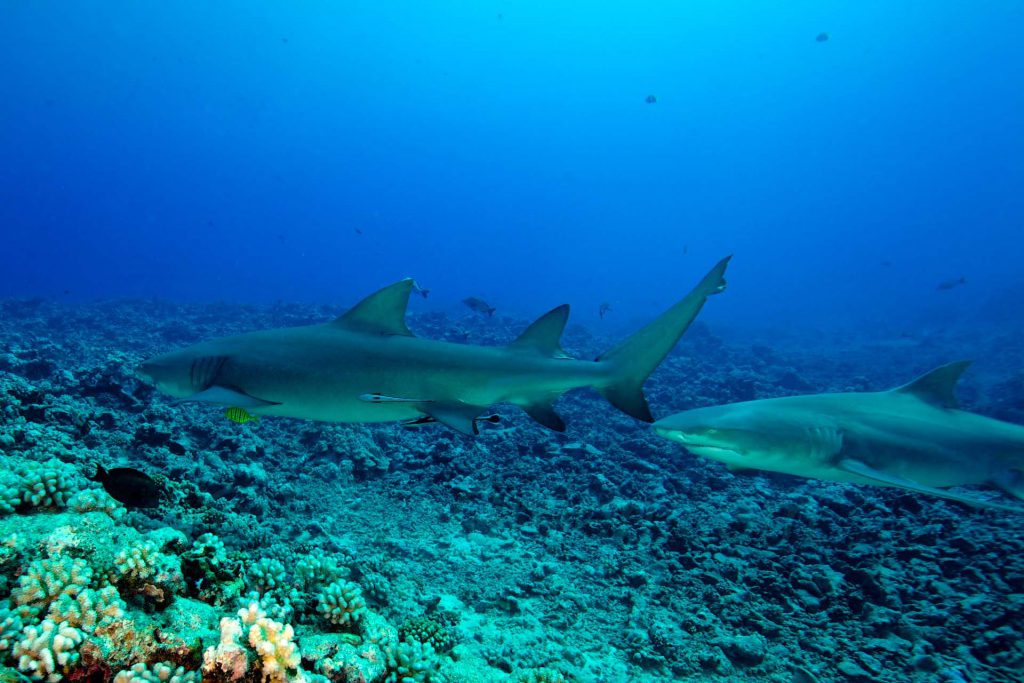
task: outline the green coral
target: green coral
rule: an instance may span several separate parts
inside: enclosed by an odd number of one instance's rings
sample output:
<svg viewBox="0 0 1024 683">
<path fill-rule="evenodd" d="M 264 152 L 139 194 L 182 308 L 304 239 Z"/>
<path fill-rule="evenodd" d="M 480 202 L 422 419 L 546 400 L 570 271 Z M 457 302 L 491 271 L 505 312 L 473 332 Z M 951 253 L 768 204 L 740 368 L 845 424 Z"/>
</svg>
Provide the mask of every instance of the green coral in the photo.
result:
<svg viewBox="0 0 1024 683">
<path fill-rule="evenodd" d="M 438 653 L 447 652 L 453 648 L 456 643 L 455 635 L 450 626 L 449 620 L 439 616 L 424 616 L 409 620 L 399 630 L 400 638 L 404 641 L 415 641 L 428 644 Z"/>
<path fill-rule="evenodd" d="M 280 587 L 285 585 L 287 577 L 283 563 L 276 559 L 270 558 L 262 558 L 257 562 L 252 564 L 247 568 L 246 575 L 248 584 L 251 590 L 258 592 L 261 596 Z"/>
<path fill-rule="evenodd" d="M 0 661 L 4 660 L 6 654 L 14 645 L 23 628 L 23 622 L 21 617 L 17 612 L 10 609 L 9 604 L 4 604 L 0 609 Z"/>
<path fill-rule="evenodd" d="M 569 683 L 570 679 L 558 670 L 546 667 L 542 667 L 529 670 L 519 673 L 515 680 L 515 683 Z"/>
<path fill-rule="evenodd" d="M 387 649 L 387 675 L 385 679 L 386 683 L 428 683 L 442 681 L 437 670 L 440 664 L 439 658 L 431 645 L 417 641 L 405 641 Z"/>
<path fill-rule="evenodd" d="M 302 590 L 315 591 L 331 583 L 347 577 L 349 573 L 348 569 L 340 566 L 336 558 L 317 552 L 308 555 L 299 560 L 295 566 L 295 572 L 297 584 Z"/>
<path fill-rule="evenodd" d="M 362 597 L 360 587 L 353 582 L 341 580 L 329 584 L 317 597 L 317 612 L 321 614 L 326 621 L 337 626 L 354 624 L 360 620 L 366 612 L 365 603 Z"/>
<path fill-rule="evenodd" d="M 22 497 L 21 493 L 22 483 L 21 478 L 12 472 L 5 471 L 0 473 L 0 514 L 9 514 L 15 511 L 22 502 Z"/>
</svg>

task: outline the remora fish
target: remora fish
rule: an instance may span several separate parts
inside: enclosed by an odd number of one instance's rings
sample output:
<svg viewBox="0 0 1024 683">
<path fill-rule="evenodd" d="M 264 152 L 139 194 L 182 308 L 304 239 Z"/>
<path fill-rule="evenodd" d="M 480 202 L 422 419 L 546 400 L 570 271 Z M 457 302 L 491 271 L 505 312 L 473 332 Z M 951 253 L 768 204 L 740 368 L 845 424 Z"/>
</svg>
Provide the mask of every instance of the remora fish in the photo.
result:
<svg viewBox="0 0 1024 683">
<path fill-rule="evenodd" d="M 560 432 L 566 427 L 552 405 L 563 392 L 580 387 L 594 387 L 619 410 L 644 421 L 653 422 L 641 385 L 680 339 L 709 296 L 724 290 L 727 258 L 718 263 L 688 295 L 648 325 L 594 361 L 573 360 L 559 346 L 570 308 L 560 305 L 531 324 L 517 339 L 503 348 L 466 345 L 415 338 L 403 321 L 413 282 L 408 278 L 372 294 L 333 322 L 310 326 L 276 329 L 211 340 L 147 360 L 138 370 L 161 391 L 179 399 L 247 408 L 253 414 L 360 423 L 402 420 L 422 423 L 425 416 L 467 434 L 477 433 L 478 418 L 492 405 L 506 402 L 523 408 L 535 421 Z"/>
<path fill-rule="evenodd" d="M 685 411 L 657 421 L 652 428 L 660 435 L 684 446 L 689 451 L 727 464 L 732 469 L 761 469 L 817 479 L 893 487 L 937 496 L 970 505 L 1024 511 L 1020 508 L 991 503 L 941 489 L 959 485 L 991 484 L 1024 499 L 1024 427 L 959 410 L 954 397 L 955 385 L 970 362 L 955 362 L 936 369 L 905 385 L 889 391 L 805 395 L 751 401 Z"/>
</svg>

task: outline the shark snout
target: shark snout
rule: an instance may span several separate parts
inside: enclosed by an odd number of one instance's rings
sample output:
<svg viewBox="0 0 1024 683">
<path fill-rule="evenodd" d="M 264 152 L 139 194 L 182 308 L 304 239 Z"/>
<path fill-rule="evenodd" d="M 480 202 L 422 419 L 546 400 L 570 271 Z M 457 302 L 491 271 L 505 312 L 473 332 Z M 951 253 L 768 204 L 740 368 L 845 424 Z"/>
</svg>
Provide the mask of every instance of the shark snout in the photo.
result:
<svg viewBox="0 0 1024 683">
<path fill-rule="evenodd" d="M 151 383 L 155 383 L 155 378 L 156 364 L 151 359 L 141 363 L 136 367 L 135 372 L 136 377 L 146 382 Z"/>
</svg>

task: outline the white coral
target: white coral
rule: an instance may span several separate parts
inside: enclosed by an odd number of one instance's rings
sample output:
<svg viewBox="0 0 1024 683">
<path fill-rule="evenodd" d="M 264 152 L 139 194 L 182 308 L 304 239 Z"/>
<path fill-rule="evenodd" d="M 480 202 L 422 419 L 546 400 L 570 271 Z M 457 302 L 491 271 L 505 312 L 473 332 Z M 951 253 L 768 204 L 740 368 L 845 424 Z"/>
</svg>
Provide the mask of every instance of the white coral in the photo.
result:
<svg viewBox="0 0 1024 683">
<path fill-rule="evenodd" d="M 130 669 L 120 671 L 113 679 L 113 683 L 199 683 L 200 679 L 199 675 L 195 672 L 188 671 L 182 666 L 175 667 L 172 663 L 162 662 L 149 667 L 144 663 L 135 663 Z"/>
<path fill-rule="evenodd" d="M 22 479 L 21 497 L 23 502 L 36 507 L 46 507 L 65 508 L 72 489 L 71 475 L 68 466 L 56 459 L 51 459 L 45 463 L 29 462 L 25 464 Z"/>
<path fill-rule="evenodd" d="M 220 620 L 220 643 L 215 647 L 211 646 L 204 651 L 202 671 L 208 674 L 212 674 L 219 671 L 231 681 L 241 680 L 246 674 L 249 667 L 248 656 L 239 639 L 242 631 L 242 623 L 237 619 L 225 617 Z"/>
<path fill-rule="evenodd" d="M 23 631 L 24 638 L 15 645 L 14 655 L 18 660 L 18 668 L 34 680 L 50 683 L 58 683 L 78 660 L 77 648 L 84 638 L 82 632 L 64 622 L 58 624 L 46 618 L 39 626 L 27 626 Z"/>
<path fill-rule="evenodd" d="M 89 633 L 93 633 L 99 628 L 105 627 L 124 616 L 125 603 L 121 600 L 117 589 L 112 585 L 98 590 L 92 589 L 85 589 L 75 597 L 67 594 L 62 595 L 50 605 L 48 617 L 54 621 L 64 621 Z"/>
<path fill-rule="evenodd" d="M 301 661 L 292 626 L 270 619 L 255 601 L 239 611 L 237 619 L 225 618 L 221 620 L 221 643 L 216 647 L 210 647 L 204 653 L 203 671 L 210 674 L 219 671 L 228 676 L 229 680 L 239 680 L 245 676 L 248 669 L 247 653 L 240 641 L 241 634 L 245 629 L 248 643 L 259 659 L 264 683 L 280 683 L 302 681 L 306 678 L 299 670 L 293 675 L 288 673 L 297 669 Z"/>
<path fill-rule="evenodd" d="M 63 595 L 75 597 L 92 581 L 92 569 L 85 560 L 59 557 L 52 559 L 44 559 L 33 561 L 19 579 L 19 585 L 12 593 L 12 600 L 22 618 L 28 618 L 48 609 L 53 602 Z"/>
</svg>

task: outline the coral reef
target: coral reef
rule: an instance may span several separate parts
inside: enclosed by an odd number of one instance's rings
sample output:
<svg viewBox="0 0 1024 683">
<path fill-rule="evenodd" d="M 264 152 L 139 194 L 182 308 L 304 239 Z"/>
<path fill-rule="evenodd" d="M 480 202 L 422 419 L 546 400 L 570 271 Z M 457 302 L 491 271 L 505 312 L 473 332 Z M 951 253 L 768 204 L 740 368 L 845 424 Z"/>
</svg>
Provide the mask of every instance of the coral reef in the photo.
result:
<svg viewBox="0 0 1024 683">
<path fill-rule="evenodd" d="M 1014 517 L 899 492 L 793 479 L 771 474 L 731 474 L 650 435 L 644 427 L 585 393 L 569 395 L 558 405 L 571 429 L 564 435 L 544 431 L 512 408 L 474 440 L 432 427 L 334 425 L 270 419 L 239 426 L 206 406 L 168 404 L 133 376 L 133 365 L 153 352 L 200 338 L 328 318 L 334 311 L 288 304 L 267 308 L 115 301 L 68 309 L 44 301 L 0 319 L 6 344 L 0 354 L 0 665 L 31 680 L 148 681 L 319 681 L 505 683 L 708 681 L 1016 680 L 1024 660 L 1019 614 L 1024 611 L 1024 544 Z M 967 377 L 963 399 L 973 410 L 1019 416 L 1021 355 L 1004 335 L 971 336 L 951 330 L 911 349 L 868 347 L 863 336 L 828 340 L 836 355 L 779 336 L 730 341 L 697 324 L 646 386 L 655 414 L 726 401 L 808 391 L 881 389 L 964 351 L 983 359 L 980 372 Z M 133 466 L 166 478 L 169 497 L 157 508 L 127 510 L 87 477 L 97 464 Z M 522 323 L 500 314 L 490 320 L 414 315 L 409 324 L 431 337 L 494 343 L 511 340 Z M 574 326 L 564 343 L 576 355 L 594 357 L 613 340 Z"/>
</svg>

